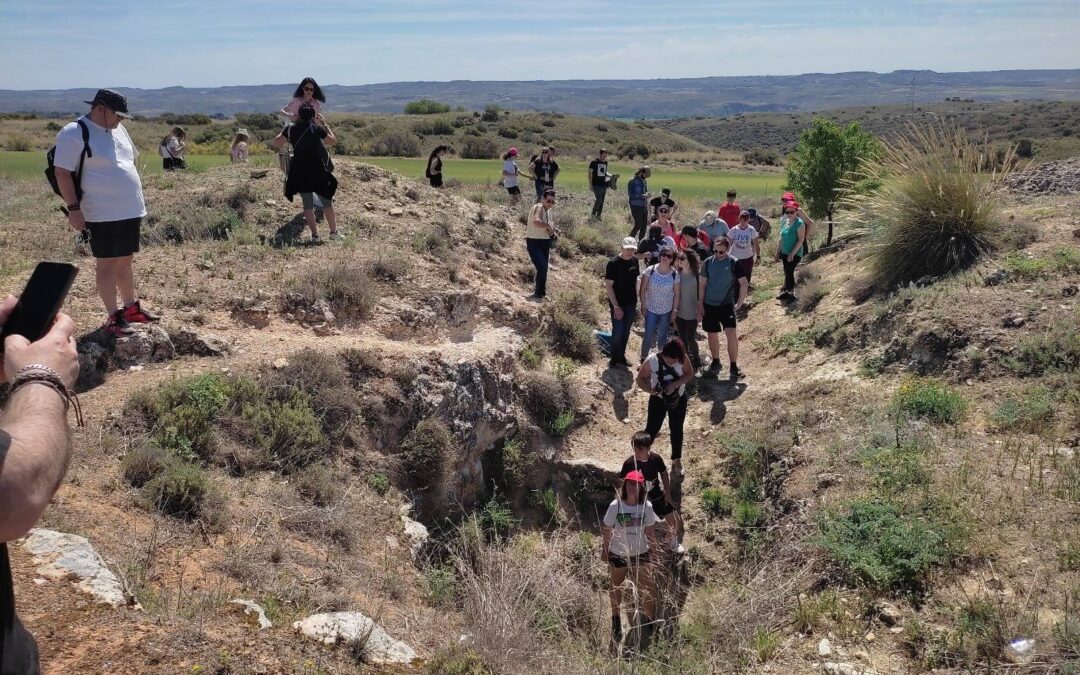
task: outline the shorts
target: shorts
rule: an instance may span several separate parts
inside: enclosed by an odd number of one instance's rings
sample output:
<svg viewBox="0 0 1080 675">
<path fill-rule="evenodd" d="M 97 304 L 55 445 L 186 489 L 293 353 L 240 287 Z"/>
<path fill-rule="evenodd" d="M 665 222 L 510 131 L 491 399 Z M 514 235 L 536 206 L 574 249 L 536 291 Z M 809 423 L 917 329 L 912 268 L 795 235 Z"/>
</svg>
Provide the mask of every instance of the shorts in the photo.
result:
<svg viewBox="0 0 1080 675">
<path fill-rule="evenodd" d="M 436 174 L 429 177 L 429 182 L 431 187 L 438 188 L 443 187 L 443 180 L 441 172 L 440 174 Z"/>
<path fill-rule="evenodd" d="M 310 192 L 300 193 L 302 203 L 303 210 L 310 210 L 314 208 L 314 193 Z M 332 208 L 333 206 L 332 199 L 319 195 L 319 198 L 322 204 L 322 208 Z"/>
<path fill-rule="evenodd" d="M 748 284 L 750 282 L 754 265 L 754 257 L 752 256 L 747 258 L 738 260 L 737 265 L 742 271 L 747 280 Z"/>
<path fill-rule="evenodd" d="M 520 195 L 521 193 L 520 187 L 515 185 L 515 186 L 508 187 L 506 188 L 509 195 Z"/>
<path fill-rule="evenodd" d="M 638 555 L 625 558 L 609 553 L 609 558 L 608 562 L 612 567 L 621 569 L 629 566 L 627 565 L 639 566 L 647 564 L 649 560 L 648 552 Z"/>
<path fill-rule="evenodd" d="M 667 503 L 662 493 L 661 493 L 654 499 L 652 494 L 648 497 L 655 513 L 658 518 L 662 519 L 675 510 L 672 506 Z"/>
<path fill-rule="evenodd" d="M 118 258 L 132 255 L 140 250 L 141 224 L 142 217 L 115 221 L 87 222 L 86 226 L 90 233 L 90 247 L 94 258 Z"/>
<path fill-rule="evenodd" d="M 735 329 L 737 325 L 737 320 L 733 303 L 726 303 L 720 306 L 705 304 L 704 308 L 702 326 L 703 330 L 707 333 L 716 333 L 721 332 L 721 329 Z"/>
</svg>

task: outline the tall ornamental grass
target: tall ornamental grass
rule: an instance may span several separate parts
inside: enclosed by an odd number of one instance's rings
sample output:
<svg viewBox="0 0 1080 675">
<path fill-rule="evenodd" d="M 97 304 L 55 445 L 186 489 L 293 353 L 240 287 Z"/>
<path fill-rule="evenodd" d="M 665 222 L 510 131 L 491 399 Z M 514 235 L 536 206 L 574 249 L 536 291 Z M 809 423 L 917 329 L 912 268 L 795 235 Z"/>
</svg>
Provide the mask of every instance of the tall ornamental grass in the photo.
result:
<svg viewBox="0 0 1080 675">
<path fill-rule="evenodd" d="M 872 190 L 853 190 L 847 201 L 857 219 L 869 232 L 869 276 L 876 290 L 883 291 L 927 277 L 937 277 L 962 271 L 996 248 L 998 235 L 1003 231 L 997 184 L 1013 164 L 1013 151 L 998 152 L 987 144 L 975 145 L 960 130 L 942 123 L 910 128 L 908 134 L 887 145 L 877 158 L 868 162 L 855 182 L 864 186 L 877 186 Z"/>
</svg>

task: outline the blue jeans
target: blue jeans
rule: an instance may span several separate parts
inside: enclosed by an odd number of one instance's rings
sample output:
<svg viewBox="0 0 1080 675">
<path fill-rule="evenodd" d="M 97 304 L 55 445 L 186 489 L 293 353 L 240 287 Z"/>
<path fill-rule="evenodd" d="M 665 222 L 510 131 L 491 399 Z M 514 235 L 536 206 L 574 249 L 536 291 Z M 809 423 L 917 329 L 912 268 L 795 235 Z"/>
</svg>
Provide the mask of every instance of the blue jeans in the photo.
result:
<svg viewBox="0 0 1080 675">
<path fill-rule="evenodd" d="M 612 307 L 611 314 L 612 327 L 611 334 L 611 348 L 610 359 L 613 361 L 625 361 L 625 352 L 631 329 L 636 317 L 636 304 L 621 306 L 623 313 L 623 319 L 616 319 Z"/>
<path fill-rule="evenodd" d="M 644 335 L 641 348 L 641 360 L 644 361 L 652 350 L 656 347 L 661 348 L 667 342 L 671 318 L 671 313 L 656 314 L 650 311 L 646 310 L 645 316 Z"/>
<path fill-rule="evenodd" d="M 546 285 L 551 244 L 551 239 L 544 239 L 526 238 L 528 254 L 536 270 L 535 277 L 535 289 L 534 294 L 538 297 L 544 297 L 546 294 Z"/>
</svg>

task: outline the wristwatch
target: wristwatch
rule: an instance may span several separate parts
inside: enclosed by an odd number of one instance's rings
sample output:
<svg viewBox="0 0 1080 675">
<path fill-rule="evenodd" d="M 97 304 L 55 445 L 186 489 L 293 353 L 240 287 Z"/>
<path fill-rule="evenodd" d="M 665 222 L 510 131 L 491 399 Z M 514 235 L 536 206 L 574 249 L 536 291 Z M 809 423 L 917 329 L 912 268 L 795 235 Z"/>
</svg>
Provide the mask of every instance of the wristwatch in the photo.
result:
<svg viewBox="0 0 1080 675">
<path fill-rule="evenodd" d="M 74 203 L 76 204 L 69 204 L 68 203 L 67 208 L 69 212 L 74 211 L 80 211 L 82 206 L 78 203 Z"/>
</svg>

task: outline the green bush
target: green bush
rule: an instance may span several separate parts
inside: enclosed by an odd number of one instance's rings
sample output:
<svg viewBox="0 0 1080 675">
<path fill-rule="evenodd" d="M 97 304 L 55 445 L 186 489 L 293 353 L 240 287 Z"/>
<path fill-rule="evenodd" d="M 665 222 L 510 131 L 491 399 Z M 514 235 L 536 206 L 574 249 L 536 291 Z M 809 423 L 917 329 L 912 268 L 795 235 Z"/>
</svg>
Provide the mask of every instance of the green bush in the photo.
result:
<svg viewBox="0 0 1080 675">
<path fill-rule="evenodd" d="M 457 645 L 453 645 L 439 650 L 426 665 L 426 672 L 432 675 L 491 675 L 492 672 L 477 653 L 471 649 Z"/>
<path fill-rule="evenodd" d="M 213 434 L 215 420 L 229 403 L 234 386 L 221 374 L 207 373 L 173 382 L 156 391 L 142 391 L 133 396 L 127 406 L 127 410 L 143 420 L 150 429 L 150 436 L 153 443 L 187 461 L 205 460 L 209 458 L 215 445 Z"/>
<path fill-rule="evenodd" d="M 735 505 L 733 495 L 725 489 L 709 487 L 702 491 L 701 498 L 702 507 L 706 514 L 711 518 L 723 518 L 729 516 L 733 511 Z"/>
<path fill-rule="evenodd" d="M 128 449 L 121 462 L 121 471 L 125 479 L 132 487 L 140 488 L 163 472 L 172 459 L 168 451 L 153 443 L 134 446 Z"/>
<path fill-rule="evenodd" d="M 913 129 L 887 148 L 878 160 L 873 161 L 862 177 L 863 181 L 879 185 L 878 189 L 856 194 L 847 201 L 870 231 L 869 248 L 870 280 L 880 292 L 921 278 L 948 275 L 965 269 L 998 246 L 998 235 L 1004 230 L 996 181 L 989 176 L 985 149 L 972 146 L 962 130 L 945 127 L 925 127 Z"/>
<path fill-rule="evenodd" d="M 966 412 L 967 405 L 961 393 L 943 382 L 930 378 L 918 378 L 912 377 L 904 380 L 894 396 L 893 405 L 895 410 L 914 418 L 925 419 L 942 424 L 955 424 L 962 420 Z"/>
<path fill-rule="evenodd" d="M 5 143 L 5 149 L 9 151 L 20 152 L 26 152 L 32 150 L 32 144 L 29 138 L 21 135 L 9 135 Z"/>
<path fill-rule="evenodd" d="M 451 108 L 449 105 L 429 99 L 421 99 L 407 103 L 404 107 L 404 113 L 410 115 L 421 115 L 438 114 L 450 112 Z"/>
<path fill-rule="evenodd" d="M 446 423 L 437 418 L 425 418 L 402 440 L 401 449 L 400 466 L 403 477 L 408 484 L 415 488 L 433 485 L 441 480 L 451 459 L 451 454 L 455 445 L 455 440 Z"/>
<path fill-rule="evenodd" d="M 991 416 L 991 422 L 997 429 L 1007 431 L 1025 431 L 1031 433 L 1039 433 L 1047 429 L 1054 419 L 1053 395 L 1046 387 L 1036 386 L 1009 396 L 998 404 Z"/>
<path fill-rule="evenodd" d="M 884 494 L 891 495 L 899 494 L 910 489 L 929 485 L 932 477 L 923 460 L 925 450 L 916 443 L 910 442 L 898 446 L 876 447 L 872 446 L 864 449 L 859 456 L 861 463 L 871 471 L 875 487 Z"/>
<path fill-rule="evenodd" d="M 149 508 L 154 508 L 167 515 L 191 520 L 200 518 L 211 521 L 219 514 L 210 508 L 216 502 L 213 489 L 202 468 L 194 464 L 183 462 L 172 462 L 163 471 L 144 486 L 141 496 Z"/>
<path fill-rule="evenodd" d="M 542 429 L 554 434 L 555 425 L 565 423 L 564 413 L 571 410 L 572 404 L 567 392 L 567 385 L 551 373 L 539 371 L 529 373 L 524 379 L 524 397 L 526 408 L 532 415 Z M 572 424 L 572 411 L 570 424 Z"/>
<path fill-rule="evenodd" d="M 517 521 L 514 517 L 512 510 L 504 503 L 496 498 L 491 498 L 479 512 L 479 523 L 483 531 L 489 540 L 507 537 Z"/>
<path fill-rule="evenodd" d="M 476 137 L 471 136 L 464 139 L 461 147 L 460 156 L 464 159 L 496 159 L 499 155 L 499 150 L 497 145 L 494 140 L 488 138 Z M 480 134 L 480 129 L 476 131 Z"/>
<path fill-rule="evenodd" d="M 955 506 L 928 500 L 917 507 L 904 507 L 894 502 L 858 499 L 840 510 L 827 512 L 818 519 L 819 544 L 849 582 L 886 592 L 919 592 L 925 589 L 931 570 L 952 565 L 962 553 L 968 535 Z"/>
<path fill-rule="evenodd" d="M 590 362 L 595 360 L 597 352 L 593 327 L 567 311 L 556 309 L 550 314 L 549 329 L 551 336 L 551 346 L 559 354 L 585 362 Z"/>
<path fill-rule="evenodd" d="M 296 474 L 293 480 L 297 492 L 317 506 L 323 507 L 331 505 L 342 496 L 343 487 L 340 477 L 336 476 L 330 467 L 322 464 L 318 464 L 305 467 Z"/>
<path fill-rule="evenodd" d="M 573 229 L 570 236 L 577 245 L 580 251 L 588 255 L 600 255 L 611 256 L 617 253 L 617 244 L 604 234 L 601 230 L 591 226 L 581 226 Z"/>
<path fill-rule="evenodd" d="M 413 133 L 397 130 L 393 130 L 385 133 L 372 141 L 369 146 L 369 153 L 374 156 L 413 157 L 421 156 L 421 148 L 419 140 Z"/>
<path fill-rule="evenodd" d="M 1012 355 L 1004 359 L 1005 364 L 1018 375 L 1022 377 L 1033 377 L 1055 372 L 1062 373 L 1070 373 L 1080 371 L 1080 332 L 1077 328 L 1077 322 L 1080 318 L 1074 315 L 1073 319 L 1054 323 L 1047 331 L 1041 331 L 1024 338 L 1015 349 Z"/>
<path fill-rule="evenodd" d="M 385 496 L 389 491 L 391 485 L 389 478 L 384 474 L 381 473 L 377 474 L 372 474 L 368 476 L 367 481 L 368 485 L 374 492 L 380 496 Z"/>
<path fill-rule="evenodd" d="M 455 607 L 458 595 L 457 578 L 452 567 L 446 566 L 434 566 L 427 569 L 424 576 L 427 598 L 434 607 L 450 608 Z"/>
<path fill-rule="evenodd" d="M 297 390 L 286 400 L 269 400 L 257 395 L 247 395 L 240 406 L 239 416 L 240 436 L 243 441 L 264 453 L 269 463 L 287 473 L 295 471 L 325 457 L 324 438 L 320 422 L 312 407 L 309 395 Z"/>
<path fill-rule="evenodd" d="M 550 430 L 552 435 L 558 437 L 565 436 L 570 430 L 575 422 L 575 413 L 571 410 L 563 410 L 556 418 L 552 424 Z"/>
</svg>

